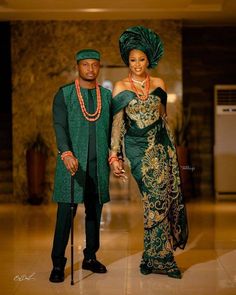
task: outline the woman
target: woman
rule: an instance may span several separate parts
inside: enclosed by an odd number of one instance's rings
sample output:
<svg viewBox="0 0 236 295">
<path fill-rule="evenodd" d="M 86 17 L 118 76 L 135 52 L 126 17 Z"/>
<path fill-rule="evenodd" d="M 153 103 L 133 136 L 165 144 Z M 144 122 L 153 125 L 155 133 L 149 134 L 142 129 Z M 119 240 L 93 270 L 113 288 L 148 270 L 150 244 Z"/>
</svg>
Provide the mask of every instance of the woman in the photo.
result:
<svg viewBox="0 0 236 295">
<path fill-rule="evenodd" d="M 163 53 L 163 45 L 158 35 L 151 30 L 141 26 L 136 26 L 128 29 L 122 34 L 119 41 L 121 57 L 129 68 L 129 76 L 117 82 L 114 88 L 113 109 L 114 118 L 112 129 L 111 151 L 109 162 L 116 176 L 124 177 L 124 171 L 119 156 L 121 149 L 121 144 L 124 138 L 124 147 L 126 156 L 130 163 L 132 174 L 137 182 L 141 193 L 144 209 L 144 250 L 140 266 L 141 274 L 159 273 L 166 274 L 170 277 L 181 278 L 181 273 L 174 259 L 173 251 L 178 247 L 184 249 L 188 234 L 185 208 L 180 188 L 179 168 L 173 138 L 166 121 L 166 106 L 167 96 L 164 83 L 160 78 L 149 76 L 147 69 L 155 67 Z"/>
</svg>

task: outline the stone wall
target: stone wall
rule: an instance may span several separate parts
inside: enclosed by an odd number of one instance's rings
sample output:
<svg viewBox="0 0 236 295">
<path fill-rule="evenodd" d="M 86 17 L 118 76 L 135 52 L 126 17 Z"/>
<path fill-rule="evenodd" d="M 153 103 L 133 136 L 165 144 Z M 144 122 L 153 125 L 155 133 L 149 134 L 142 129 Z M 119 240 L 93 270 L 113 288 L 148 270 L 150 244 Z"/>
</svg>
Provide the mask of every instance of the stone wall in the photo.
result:
<svg viewBox="0 0 236 295">
<path fill-rule="evenodd" d="M 161 35 L 165 45 L 165 55 L 155 73 L 164 79 L 170 92 L 176 93 L 180 98 L 182 94 L 181 25 L 180 21 L 157 21 L 153 20 L 133 21 L 64 21 L 60 22 L 50 21 L 17 21 L 11 23 L 12 39 L 12 74 L 13 92 L 12 96 L 13 112 L 13 163 L 14 197 L 16 201 L 24 202 L 27 197 L 26 163 L 25 156 L 27 145 L 40 133 L 50 147 L 51 152 L 47 161 L 45 202 L 49 201 L 53 183 L 56 149 L 51 113 L 53 97 L 58 87 L 73 80 L 75 75 L 75 65 L 74 56 L 77 51 L 83 48 L 96 48 L 101 52 L 103 65 L 123 65 L 118 48 L 118 39 L 123 30 L 130 26 L 137 25 L 144 25 L 150 27 Z"/>
</svg>

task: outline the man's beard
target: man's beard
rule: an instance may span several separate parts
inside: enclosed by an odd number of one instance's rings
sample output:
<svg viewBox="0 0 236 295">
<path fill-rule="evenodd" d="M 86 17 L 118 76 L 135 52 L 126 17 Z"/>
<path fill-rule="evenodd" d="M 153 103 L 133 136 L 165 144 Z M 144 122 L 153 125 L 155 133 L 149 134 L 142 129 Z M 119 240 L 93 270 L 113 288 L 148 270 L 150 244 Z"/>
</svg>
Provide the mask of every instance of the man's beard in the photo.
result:
<svg viewBox="0 0 236 295">
<path fill-rule="evenodd" d="M 86 82 L 95 82 L 96 81 L 96 77 L 94 78 L 88 78 L 80 76 L 80 80 L 81 79 Z"/>
</svg>

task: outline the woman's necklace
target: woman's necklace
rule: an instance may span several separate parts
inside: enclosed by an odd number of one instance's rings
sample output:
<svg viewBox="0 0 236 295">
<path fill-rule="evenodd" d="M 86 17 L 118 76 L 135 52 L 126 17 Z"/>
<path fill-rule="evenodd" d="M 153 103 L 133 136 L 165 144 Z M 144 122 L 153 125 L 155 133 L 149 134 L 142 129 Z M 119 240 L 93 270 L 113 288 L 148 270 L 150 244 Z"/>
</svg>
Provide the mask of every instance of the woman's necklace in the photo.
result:
<svg viewBox="0 0 236 295">
<path fill-rule="evenodd" d="M 143 100 L 147 100 L 149 94 L 150 86 L 150 76 L 147 74 L 146 78 L 142 82 L 134 80 L 132 77 L 131 73 L 129 73 L 129 81 L 131 85 L 132 89 L 136 94 L 139 99 L 145 101 Z M 143 91 L 141 92 L 143 93 L 141 96 L 138 92 L 138 90 L 135 85 L 134 82 L 139 83 L 139 84 L 147 82 L 146 83 L 146 93 L 145 95 Z"/>
<path fill-rule="evenodd" d="M 132 78 L 131 78 L 133 82 L 134 82 L 141 85 L 142 88 L 145 88 L 144 82 L 145 83 L 147 79 L 147 77 L 142 81 L 136 80 Z"/>
<path fill-rule="evenodd" d="M 91 122 L 98 120 L 99 116 L 100 117 L 102 105 L 101 100 L 101 94 L 99 86 L 97 82 L 96 83 L 96 90 L 97 106 L 96 111 L 93 113 L 92 114 L 87 111 L 85 106 L 84 102 L 80 89 L 79 80 L 77 79 L 76 78 L 75 83 L 77 95 L 80 105 L 82 112 L 86 120 L 90 121 Z"/>
</svg>

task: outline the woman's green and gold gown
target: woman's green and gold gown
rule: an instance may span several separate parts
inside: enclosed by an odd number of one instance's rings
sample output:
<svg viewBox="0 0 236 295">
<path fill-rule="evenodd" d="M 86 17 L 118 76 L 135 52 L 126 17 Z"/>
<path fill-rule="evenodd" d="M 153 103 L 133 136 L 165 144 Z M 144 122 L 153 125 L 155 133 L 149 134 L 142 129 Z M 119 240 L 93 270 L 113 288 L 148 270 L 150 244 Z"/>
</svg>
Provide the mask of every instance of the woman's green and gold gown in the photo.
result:
<svg viewBox="0 0 236 295">
<path fill-rule="evenodd" d="M 153 272 L 166 272 L 176 267 L 173 252 L 177 247 L 183 249 L 187 241 L 188 233 L 186 211 L 180 187 L 180 182 L 179 169 L 173 137 L 166 122 L 162 117 L 161 112 L 165 109 L 167 98 L 167 93 L 159 87 L 150 93 L 146 100 L 140 100 L 133 91 L 126 90 L 121 92 L 113 98 L 113 122 L 111 148 L 113 152 L 119 152 L 122 141 L 124 139 L 125 154 L 129 161 L 131 168 L 131 172 L 138 184 L 142 197 L 144 212 L 144 250 L 140 267 L 146 268 Z"/>
</svg>

